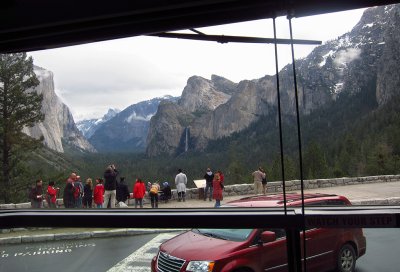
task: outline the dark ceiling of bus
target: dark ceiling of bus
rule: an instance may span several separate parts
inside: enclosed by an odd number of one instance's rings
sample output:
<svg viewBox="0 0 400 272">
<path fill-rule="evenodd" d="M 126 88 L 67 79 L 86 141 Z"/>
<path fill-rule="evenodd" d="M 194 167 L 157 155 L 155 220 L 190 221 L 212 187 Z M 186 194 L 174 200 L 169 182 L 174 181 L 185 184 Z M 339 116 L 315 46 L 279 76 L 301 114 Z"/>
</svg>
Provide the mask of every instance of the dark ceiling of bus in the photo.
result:
<svg viewBox="0 0 400 272">
<path fill-rule="evenodd" d="M 158 33 L 168 31 L 194 28 L 282 16 L 299 17 L 373 6 L 378 5 L 395 3 L 400 1 L 352 0 L 221 0 L 116 0 L 110 1 L 84 0 L 3 0 L 0 3 L 0 52 L 9 52 L 30 51 L 125 37 Z"/>
</svg>

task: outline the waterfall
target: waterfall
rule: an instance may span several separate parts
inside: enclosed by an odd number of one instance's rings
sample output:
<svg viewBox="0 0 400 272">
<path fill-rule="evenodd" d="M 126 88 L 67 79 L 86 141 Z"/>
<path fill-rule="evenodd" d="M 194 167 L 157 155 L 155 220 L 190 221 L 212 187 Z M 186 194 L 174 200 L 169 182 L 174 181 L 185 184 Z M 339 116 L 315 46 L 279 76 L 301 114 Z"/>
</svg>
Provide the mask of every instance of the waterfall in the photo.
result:
<svg viewBox="0 0 400 272">
<path fill-rule="evenodd" d="M 189 151 L 188 150 L 189 142 L 189 129 L 187 126 L 185 129 L 185 152 Z"/>
</svg>

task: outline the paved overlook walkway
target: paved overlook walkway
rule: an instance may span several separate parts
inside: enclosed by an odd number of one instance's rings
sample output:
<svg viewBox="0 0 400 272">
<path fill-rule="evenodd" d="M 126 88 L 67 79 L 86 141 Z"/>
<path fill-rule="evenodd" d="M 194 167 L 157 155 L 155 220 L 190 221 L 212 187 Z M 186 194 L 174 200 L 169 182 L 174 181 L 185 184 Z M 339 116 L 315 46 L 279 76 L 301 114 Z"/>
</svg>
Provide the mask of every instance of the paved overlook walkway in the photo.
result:
<svg viewBox="0 0 400 272">
<path fill-rule="evenodd" d="M 319 193 L 343 195 L 349 199 L 354 204 L 362 204 L 373 203 L 374 200 L 380 201 L 376 204 L 385 204 L 381 200 L 397 199 L 398 206 L 400 203 L 400 182 L 387 182 L 383 183 L 372 183 L 357 185 L 352 185 L 332 187 L 305 190 L 306 193 Z M 209 208 L 214 206 L 214 201 L 207 201 L 196 199 L 190 199 L 185 202 L 179 202 L 176 200 L 169 201 L 168 203 L 160 203 L 158 208 Z M 241 195 L 239 196 L 228 196 L 224 198 L 221 204 L 234 200 L 246 197 L 246 195 Z M 287 192 L 288 193 L 294 193 L 292 192 L 300 193 L 299 190 Z M 388 202 L 387 204 L 392 204 Z"/>
</svg>

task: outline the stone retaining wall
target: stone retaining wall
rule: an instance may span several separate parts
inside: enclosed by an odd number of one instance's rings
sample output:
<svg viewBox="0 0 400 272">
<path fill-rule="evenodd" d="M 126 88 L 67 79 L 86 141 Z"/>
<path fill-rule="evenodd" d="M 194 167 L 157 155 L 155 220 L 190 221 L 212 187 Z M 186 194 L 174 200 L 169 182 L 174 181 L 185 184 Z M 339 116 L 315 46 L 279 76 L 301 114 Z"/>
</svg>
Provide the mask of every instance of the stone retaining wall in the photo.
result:
<svg viewBox="0 0 400 272">
<path fill-rule="evenodd" d="M 343 186 L 370 183 L 399 182 L 400 180 L 400 175 L 384 175 L 382 176 L 373 176 L 349 178 L 345 177 L 342 178 L 326 179 L 304 180 L 304 190 L 311 189 L 324 188 L 328 187 Z M 254 194 L 254 188 L 253 184 L 236 184 L 234 185 L 227 185 L 224 189 L 224 195 L 228 196 L 249 195 Z M 267 182 L 267 191 L 270 193 L 278 193 L 283 191 L 283 186 L 281 181 Z M 286 181 L 286 192 L 301 190 L 301 184 L 300 180 L 292 180 L 290 181 Z M 22 209 L 31 207 L 30 203 L 20 203 L 16 204 L 0 204 L 0 209 Z M 194 188 L 188 188 L 186 194 L 186 199 L 198 199 L 202 189 Z M 177 200 L 177 194 L 176 190 L 172 190 L 172 198 Z M 134 205 L 134 200 L 130 199 L 128 205 Z M 62 199 L 58 199 L 58 203 L 62 206 Z"/>
<path fill-rule="evenodd" d="M 344 178 L 326 179 L 304 180 L 304 190 L 331 187 L 353 185 L 372 183 L 395 182 L 400 182 L 400 175 L 385 175 L 383 176 L 374 176 L 362 177 L 350 178 L 342 177 Z M 224 187 L 224 195 L 228 196 L 249 195 L 254 194 L 254 184 L 236 184 L 234 185 L 228 185 Z M 267 182 L 267 193 L 276 193 L 283 192 L 283 188 L 282 181 L 278 181 L 274 182 Z M 286 191 L 292 191 L 301 190 L 301 182 L 302 181 L 298 180 L 285 181 L 286 187 Z M 187 189 L 187 198 L 192 199 L 199 199 L 199 189 L 195 188 Z M 173 190 L 173 198 L 177 199 L 177 194 L 175 190 Z"/>
</svg>

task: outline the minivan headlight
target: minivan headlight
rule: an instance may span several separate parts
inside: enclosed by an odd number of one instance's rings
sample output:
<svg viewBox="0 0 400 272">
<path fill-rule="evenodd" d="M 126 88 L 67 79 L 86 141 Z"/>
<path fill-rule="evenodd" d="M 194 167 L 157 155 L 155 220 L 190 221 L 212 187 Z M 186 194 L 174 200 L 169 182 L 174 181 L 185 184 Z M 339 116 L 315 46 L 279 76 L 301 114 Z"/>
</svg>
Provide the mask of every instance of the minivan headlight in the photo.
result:
<svg viewBox="0 0 400 272">
<path fill-rule="evenodd" d="M 186 269 L 186 271 L 195 272 L 211 272 L 213 271 L 214 263 L 213 261 L 190 261 Z"/>
</svg>

